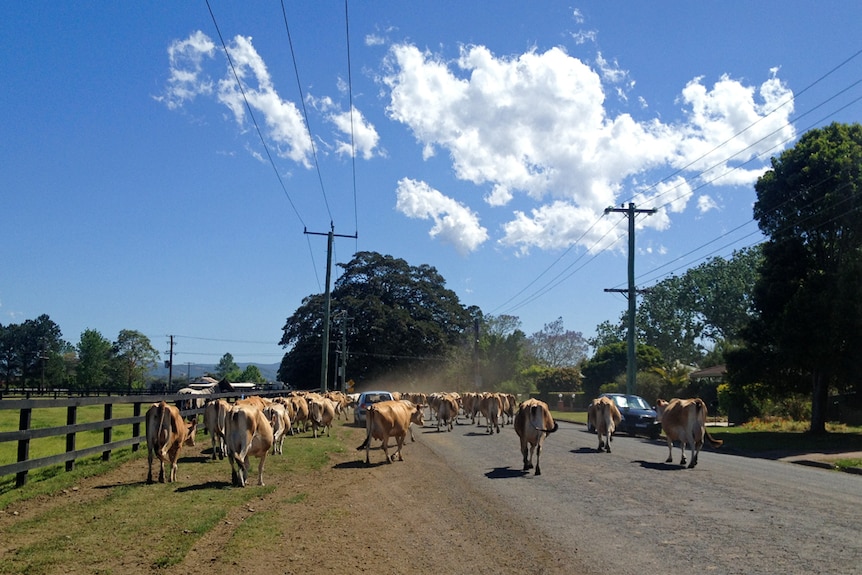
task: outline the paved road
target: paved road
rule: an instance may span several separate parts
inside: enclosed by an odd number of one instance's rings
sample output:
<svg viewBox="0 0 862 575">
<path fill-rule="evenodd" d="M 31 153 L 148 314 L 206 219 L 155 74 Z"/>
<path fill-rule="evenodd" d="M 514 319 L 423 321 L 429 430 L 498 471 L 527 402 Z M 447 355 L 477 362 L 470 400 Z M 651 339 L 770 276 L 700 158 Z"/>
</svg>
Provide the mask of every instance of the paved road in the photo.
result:
<svg viewBox="0 0 862 575">
<path fill-rule="evenodd" d="M 542 476 L 523 475 L 517 437 L 511 426 L 490 437 L 480 428 L 464 424 L 447 433 L 426 427 L 416 438 L 445 460 L 453 471 L 453 481 L 471 481 L 526 515 L 573 565 L 604 565 L 596 571 L 618 574 L 766 573 L 805 574 L 862 573 L 862 476 L 797 465 L 787 462 L 747 458 L 704 450 L 695 470 L 664 463 L 668 452 L 664 442 L 624 436 L 614 438 L 611 455 L 594 451 L 598 440 L 581 425 L 561 423 L 559 431 L 547 439 L 542 457 Z M 679 448 L 674 448 L 674 460 L 679 461 Z"/>
</svg>

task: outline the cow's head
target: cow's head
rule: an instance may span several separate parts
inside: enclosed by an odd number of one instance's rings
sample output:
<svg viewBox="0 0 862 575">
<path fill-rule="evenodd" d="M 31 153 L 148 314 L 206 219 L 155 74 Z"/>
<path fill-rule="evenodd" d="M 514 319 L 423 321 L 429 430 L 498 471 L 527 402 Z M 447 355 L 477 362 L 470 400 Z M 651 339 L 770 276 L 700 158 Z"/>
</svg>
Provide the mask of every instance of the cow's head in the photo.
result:
<svg viewBox="0 0 862 575">
<path fill-rule="evenodd" d="M 424 427 L 424 412 L 421 405 L 416 405 L 411 413 L 411 422 L 415 424 L 420 427 Z"/>
</svg>

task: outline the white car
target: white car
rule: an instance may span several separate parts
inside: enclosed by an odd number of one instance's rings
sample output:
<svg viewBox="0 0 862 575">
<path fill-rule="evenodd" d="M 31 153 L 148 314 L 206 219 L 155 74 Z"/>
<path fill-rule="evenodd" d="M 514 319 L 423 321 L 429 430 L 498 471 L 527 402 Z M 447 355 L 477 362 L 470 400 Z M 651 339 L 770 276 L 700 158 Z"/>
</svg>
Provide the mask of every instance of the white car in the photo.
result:
<svg viewBox="0 0 862 575">
<path fill-rule="evenodd" d="M 368 407 L 372 404 L 382 401 L 392 400 L 393 397 L 390 391 L 367 391 L 360 394 L 354 410 L 354 423 L 359 426 L 365 426 L 366 422 L 366 415 Z"/>
</svg>

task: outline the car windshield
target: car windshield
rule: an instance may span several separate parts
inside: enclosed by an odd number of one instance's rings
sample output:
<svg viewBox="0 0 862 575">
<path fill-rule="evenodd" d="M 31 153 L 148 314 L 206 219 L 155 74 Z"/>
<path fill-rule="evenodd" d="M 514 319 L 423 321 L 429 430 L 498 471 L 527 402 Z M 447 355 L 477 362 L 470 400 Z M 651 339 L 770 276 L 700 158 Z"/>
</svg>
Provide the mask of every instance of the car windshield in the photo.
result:
<svg viewBox="0 0 862 575">
<path fill-rule="evenodd" d="M 651 409 L 647 402 L 642 398 L 638 396 L 630 396 L 616 395 L 611 397 L 619 408 L 647 409 Z"/>
<path fill-rule="evenodd" d="M 647 402 L 642 398 L 638 396 L 628 396 L 628 404 L 630 408 L 643 409 L 651 409 Z"/>
<path fill-rule="evenodd" d="M 365 396 L 364 403 L 375 403 L 384 400 L 384 397 L 380 394 L 370 394 Z"/>
</svg>

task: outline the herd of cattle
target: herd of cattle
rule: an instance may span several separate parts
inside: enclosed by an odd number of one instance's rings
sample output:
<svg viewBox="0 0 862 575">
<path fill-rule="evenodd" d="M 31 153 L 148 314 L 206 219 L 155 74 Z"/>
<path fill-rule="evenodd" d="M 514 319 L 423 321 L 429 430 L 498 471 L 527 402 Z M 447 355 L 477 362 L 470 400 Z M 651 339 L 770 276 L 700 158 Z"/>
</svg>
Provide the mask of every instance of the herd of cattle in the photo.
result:
<svg viewBox="0 0 862 575">
<path fill-rule="evenodd" d="M 270 399 L 259 396 L 248 396 L 231 403 L 224 400 L 198 397 L 171 405 L 163 401 L 152 405 L 146 413 L 146 433 L 148 452 L 148 483 L 153 483 L 153 457 L 160 461 L 158 482 L 175 482 L 179 454 L 183 445 L 194 446 L 197 429 L 197 414 L 186 422 L 180 409 L 204 408 L 204 425 L 212 443 L 212 459 L 229 459 L 233 485 L 243 487 L 247 484 L 251 456 L 258 458 L 258 485 L 264 485 L 263 474 L 267 454 L 281 454 L 285 436 L 311 430 L 315 439 L 320 432 L 329 435 L 333 422 L 355 404 L 356 397 L 338 393 L 289 392 L 286 396 Z M 393 394 L 394 399 L 369 405 L 366 417 L 366 439 L 357 449 L 366 451 L 366 464 L 370 463 L 370 445 L 372 439 L 381 441 L 386 461 L 403 460 L 402 450 L 408 431 L 413 439 L 412 426 L 425 427 L 425 409 L 436 422 L 437 430 L 451 430 L 461 414 L 474 424 L 484 425 L 488 434 L 499 433 L 500 427 L 511 424 L 519 437 L 524 471 L 535 469 L 535 475 L 541 475 L 539 462 L 544 439 L 559 428 L 546 403 L 534 398 L 518 403 L 514 395 L 499 393 L 453 393 Z M 658 399 L 656 410 L 669 446 L 668 463 L 672 462 L 673 441 L 679 441 L 682 453 L 680 463 L 684 466 L 686 444 L 691 447 L 690 468 L 696 466 L 698 455 L 705 440 L 717 448 L 722 442 L 710 436 L 705 427 L 707 408 L 702 399 L 674 399 L 669 402 Z M 597 398 L 588 407 L 588 421 L 598 434 L 598 451 L 610 452 L 610 442 L 622 416 L 615 404 L 606 398 Z M 389 456 L 389 438 L 396 439 L 396 451 Z M 170 467 L 166 477 L 165 470 L 166 463 Z"/>
</svg>

